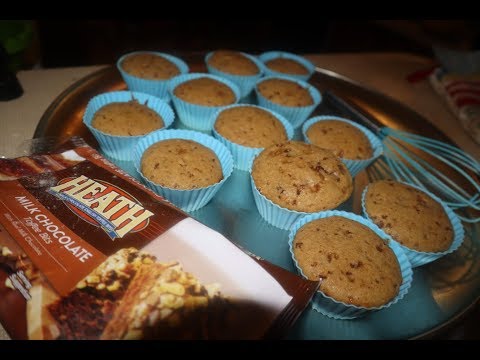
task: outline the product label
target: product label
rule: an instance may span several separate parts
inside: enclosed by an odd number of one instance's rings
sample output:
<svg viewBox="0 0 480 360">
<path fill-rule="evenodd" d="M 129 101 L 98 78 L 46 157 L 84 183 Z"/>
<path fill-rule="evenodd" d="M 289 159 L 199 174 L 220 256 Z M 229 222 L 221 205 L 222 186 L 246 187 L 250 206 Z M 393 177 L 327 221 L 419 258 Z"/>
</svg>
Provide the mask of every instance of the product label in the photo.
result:
<svg viewBox="0 0 480 360">
<path fill-rule="evenodd" d="M 94 268 L 119 249 L 132 246 L 138 249 L 186 216 L 171 207 L 147 197 L 126 181 L 103 169 L 87 161 L 83 161 L 76 166 L 53 173 L 49 173 L 3 182 L 0 191 L 0 215 L 4 220 L 4 226 L 10 232 L 17 235 L 21 247 L 48 279 L 53 287 L 62 295 L 67 293 Z M 131 195 L 132 190 L 138 192 L 141 200 Z M 118 185 L 111 185 L 113 180 Z M 104 179 L 96 179 L 101 175 Z"/>
<path fill-rule="evenodd" d="M 113 239 L 118 237 L 122 238 L 125 234 L 142 230 L 148 226 L 148 220 L 153 214 L 152 212 L 144 209 L 142 205 L 131 195 L 116 186 L 101 180 L 96 181 L 88 178 L 83 176 L 62 179 L 58 185 L 49 188 L 47 191 L 63 201 L 68 208 L 84 220 L 95 226 L 99 226 Z"/>
</svg>

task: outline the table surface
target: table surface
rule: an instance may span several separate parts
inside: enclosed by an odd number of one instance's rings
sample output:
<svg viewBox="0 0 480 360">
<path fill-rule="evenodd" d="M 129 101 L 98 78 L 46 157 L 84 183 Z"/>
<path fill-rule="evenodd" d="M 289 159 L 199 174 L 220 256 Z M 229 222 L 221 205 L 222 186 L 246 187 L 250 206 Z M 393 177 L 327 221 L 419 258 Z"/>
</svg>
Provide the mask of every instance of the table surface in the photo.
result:
<svg viewBox="0 0 480 360">
<path fill-rule="evenodd" d="M 413 84 L 407 81 L 406 77 L 415 71 L 425 69 L 433 65 L 433 60 L 406 53 L 345 53 L 343 54 L 332 54 L 310 55 L 306 56 L 318 66 L 338 73 L 358 82 L 363 85 L 383 93 L 404 104 L 417 112 L 446 134 L 460 147 L 476 158 L 480 160 L 480 146 L 473 141 L 463 129 L 458 121 L 431 87 L 427 79 Z M 23 96 L 14 100 L 0 103 L 0 156 L 9 156 L 21 147 L 22 142 L 31 139 L 40 118 L 52 101 L 67 87 L 83 77 L 101 68 L 102 66 L 49 69 L 22 71 L 17 75 L 24 90 Z M 8 336 L 0 324 L 0 339 L 8 339 Z"/>
</svg>

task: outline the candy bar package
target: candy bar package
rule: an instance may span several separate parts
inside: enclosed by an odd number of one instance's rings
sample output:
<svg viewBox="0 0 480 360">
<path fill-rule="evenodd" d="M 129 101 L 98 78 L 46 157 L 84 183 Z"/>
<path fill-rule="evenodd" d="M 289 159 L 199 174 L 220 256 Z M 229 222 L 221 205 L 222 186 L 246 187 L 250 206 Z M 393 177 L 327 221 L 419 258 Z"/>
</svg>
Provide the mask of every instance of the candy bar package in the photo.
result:
<svg viewBox="0 0 480 360">
<path fill-rule="evenodd" d="M 13 339 L 255 339 L 283 337 L 306 306 L 318 287 L 318 283 L 305 280 L 264 260 L 246 253 L 219 233 L 198 222 L 157 195 L 103 157 L 79 138 L 72 138 L 50 153 L 33 155 L 12 159 L 0 159 L 0 285 L 0 322 Z"/>
</svg>

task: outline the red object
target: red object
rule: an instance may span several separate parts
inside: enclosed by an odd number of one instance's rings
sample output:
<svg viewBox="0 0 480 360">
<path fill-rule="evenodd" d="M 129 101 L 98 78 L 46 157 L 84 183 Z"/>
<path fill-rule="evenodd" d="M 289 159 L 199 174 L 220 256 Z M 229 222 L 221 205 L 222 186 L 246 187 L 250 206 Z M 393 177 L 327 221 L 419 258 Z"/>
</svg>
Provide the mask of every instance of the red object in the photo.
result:
<svg viewBox="0 0 480 360">
<path fill-rule="evenodd" d="M 434 65 L 425 69 L 418 70 L 410 74 L 406 77 L 406 80 L 410 83 L 415 83 L 424 80 L 429 77 L 438 66 L 438 63 Z"/>
</svg>

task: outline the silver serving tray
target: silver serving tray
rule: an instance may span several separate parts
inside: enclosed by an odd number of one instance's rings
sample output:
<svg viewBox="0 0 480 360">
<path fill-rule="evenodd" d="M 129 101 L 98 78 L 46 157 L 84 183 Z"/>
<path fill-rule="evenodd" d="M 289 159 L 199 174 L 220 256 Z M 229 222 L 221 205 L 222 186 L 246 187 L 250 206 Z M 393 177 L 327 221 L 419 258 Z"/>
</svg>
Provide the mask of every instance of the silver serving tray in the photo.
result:
<svg viewBox="0 0 480 360">
<path fill-rule="evenodd" d="M 308 307 L 296 323 L 288 337 L 292 339 L 401 339 L 437 336 L 463 319 L 480 298 L 480 255 L 478 226 L 466 225 L 466 239 L 459 250 L 433 263 L 414 270 L 412 287 L 404 299 L 389 308 L 355 320 L 346 321 L 330 319 Z M 231 177 L 211 202 L 203 208 L 191 213 L 193 217 L 224 234 L 228 238 L 250 251 L 290 271 L 295 271 L 287 245 L 288 232 L 269 225 L 260 217 L 253 201 L 247 172 L 235 170 Z M 125 89 L 126 85 L 115 67 L 106 67 L 76 82 L 56 98 L 43 115 L 33 137 L 52 137 L 63 139 L 76 135 L 82 136 L 91 146 L 99 146 L 82 122 L 83 112 L 90 98 L 104 92 Z M 331 71 L 318 68 L 310 81 L 321 91 L 330 90 L 356 106 L 365 114 L 376 118 L 382 125 L 414 132 L 450 142 L 449 138 L 417 113 L 390 98 Z M 352 204 L 354 212 L 360 213 L 360 193 L 369 180 L 364 171 L 356 177 Z M 197 58 L 186 59 L 192 71 L 206 71 Z M 123 162 L 118 164 L 133 175 L 137 176 L 131 163 Z M 319 114 L 329 110 L 321 106 L 315 111 Z"/>
</svg>

